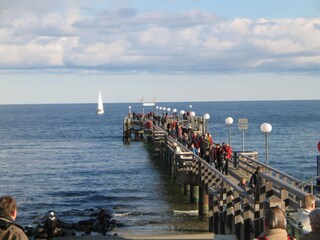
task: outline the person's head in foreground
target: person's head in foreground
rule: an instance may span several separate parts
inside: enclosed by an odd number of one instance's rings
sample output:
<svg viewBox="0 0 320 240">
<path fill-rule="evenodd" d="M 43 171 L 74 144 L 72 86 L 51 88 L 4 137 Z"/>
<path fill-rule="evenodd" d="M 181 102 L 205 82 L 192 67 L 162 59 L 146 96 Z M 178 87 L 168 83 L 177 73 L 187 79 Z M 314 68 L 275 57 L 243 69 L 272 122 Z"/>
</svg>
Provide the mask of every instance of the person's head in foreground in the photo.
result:
<svg viewBox="0 0 320 240">
<path fill-rule="evenodd" d="M 15 199 L 10 196 L 4 196 L 0 198 L 0 215 L 6 218 L 10 218 L 14 221 L 15 221 L 17 214 L 17 204 Z"/>
<path fill-rule="evenodd" d="M 266 229 L 286 229 L 286 218 L 284 213 L 277 205 L 276 207 L 272 207 L 268 209 L 265 215 L 265 221 L 264 219 Z"/>
</svg>

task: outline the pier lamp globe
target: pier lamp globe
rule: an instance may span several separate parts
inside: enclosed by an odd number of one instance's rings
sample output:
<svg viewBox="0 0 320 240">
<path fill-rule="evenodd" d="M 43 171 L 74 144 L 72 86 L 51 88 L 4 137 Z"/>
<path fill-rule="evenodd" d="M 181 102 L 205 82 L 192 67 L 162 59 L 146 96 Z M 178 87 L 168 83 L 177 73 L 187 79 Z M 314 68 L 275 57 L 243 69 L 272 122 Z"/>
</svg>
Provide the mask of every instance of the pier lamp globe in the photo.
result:
<svg viewBox="0 0 320 240">
<path fill-rule="evenodd" d="M 174 108 L 172 111 L 173 111 L 174 118 L 178 118 L 176 117 L 177 113 L 176 115 L 177 112 L 177 109 Z"/>
<path fill-rule="evenodd" d="M 191 113 L 192 105 L 189 106 L 190 111 Z"/>
<path fill-rule="evenodd" d="M 205 120 L 209 120 L 210 119 L 210 115 L 207 113 L 205 114 L 203 115 L 205 116 L 203 116 Z"/>
<path fill-rule="evenodd" d="M 183 114 L 184 116 L 185 112 L 184 110 L 180 110 L 181 120 L 183 119 Z"/>
<path fill-rule="evenodd" d="M 228 125 L 234 124 L 233 123 L 233 118 L 232 117 L 228 117 L 225 119 L 225 123 Z"/>
<path fill-rule="evenodd" d="M 231 117 L 227 117 L 225 120 L 225 122 L 228 127 L 228 141 L 230 147 L 231 145 L 231 126 L 233 123 L 233 118 Z"/>
<path fill-rule="evenodd" d="M 128 109 L 128 113 L 131 114 L 131 106 L 129 106 Z"/>
<path fill-rule="evenodd" d="M 260 129 L 265 135 L 265 143 L 266 159 L 266 165 L 268 168 L 268 134 L 272 131 L 272 127 L 271 124 L 267 123 L 263 123 L 262 125 L 261 123 Z M 268 173 L 268 169 L 267 167 L 267 171 Z"/>
<path fill-rule="evenodd" d="M 166 108 L 164 106 L 163 108 L 163 112 L 165 115 L 166 111 Z"/>
<path fill-rule="evenodd" d="M 194 128 L 194 122 L 195 112 L 193 111 L 192 110 L 189 114 L 191 118 L 191 126 L 193 130 Z"/>
<path fill-rule="evenodd" d="M 167 108 L 167 111 L 170 112 L 171 110 L 171 108 Z"/>
</svg>

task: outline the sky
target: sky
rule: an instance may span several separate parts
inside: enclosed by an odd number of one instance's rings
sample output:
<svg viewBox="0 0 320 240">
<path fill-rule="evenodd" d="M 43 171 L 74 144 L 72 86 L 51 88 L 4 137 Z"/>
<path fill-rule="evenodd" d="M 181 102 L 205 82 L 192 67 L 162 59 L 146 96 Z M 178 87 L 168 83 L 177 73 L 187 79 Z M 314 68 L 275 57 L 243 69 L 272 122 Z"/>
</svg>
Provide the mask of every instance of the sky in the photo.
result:
<svg viewBox="0 0 320 240">
<path fill-rule="evenodd" d="M 138 102 L 142 99 L 146 101 L 167 102 L 279 100 L 299 100 L 320 99 L 320 0 L 314 0 L 223 0 L 119 0 L 115 1 L 89 0 L 0 0 L 0 104 L 84 103 L 93 103 L 97 101 L 99 89 L 101 90 L 104 102 Z"/>
</svg>

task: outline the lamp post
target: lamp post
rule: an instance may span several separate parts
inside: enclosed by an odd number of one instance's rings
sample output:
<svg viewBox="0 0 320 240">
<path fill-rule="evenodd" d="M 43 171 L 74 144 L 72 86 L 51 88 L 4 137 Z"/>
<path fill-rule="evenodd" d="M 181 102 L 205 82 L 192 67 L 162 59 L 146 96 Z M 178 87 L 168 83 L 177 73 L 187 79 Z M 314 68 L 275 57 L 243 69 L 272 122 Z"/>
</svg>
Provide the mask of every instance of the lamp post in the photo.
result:
<svg viewBox="0 0 320 240">
<path fill-rule="evenodd" d="M 207 112 L 205 115 L 204 113 L 203 120 L 204 125 L 203 128 L 203 134 L 205 134 L 207 130 L 207 123 L 210 118 L 210 116 Z"/>
<path fill-rule="evenodd" d="M 192 109 L 192 105 L 190 105 L 189 108 L 190 112 L 189 110 L 190 113 Z"/>
<path fill-rule="evenodd" d="M 246 129 L 247 131 L 248 127 L 248 119 L 246 118 L 241 118 L 239 119 L 238 120 L 238 129 L 241 130 L 242 130 L 242 151 L 244 154 L 244 133 Z"/>
<path fill-rule="evenodd" d="M 191 112 L 189 113 L 191 114 L 189 114 L 191 118 L 192 129 L 194 129 L 194 122 L 195 112 L 193 111 Z"/>
<path fill-rule="evenodd" d="M 180 110 L 181 120 L 183 120 L 183 116 L 185 113 L 185 111 L 184 110 Z"/>
<path fill-rule="evenodd" d="M 158 112 L 159 106 L 156 106 L 156 114 L 158 117 L 159 113 Z"/>
<path fill-rule="evenodd" d="M 171 108 L 167 108 L 168 117 L 170 118 L 170 114 Z"/>
<path fill-rule="evenodd" d="M 228 127 L 228 141 L 230 147 L 231 145 L 231 126 L 233 123 L 233 118 L 231 117 L 227 117 L 225 120 L 225 122 Z"/>
<path fill-rule="evenodd" d="M 263 123 L 260 127 L 260 129 L 265 135 L 265 145 L 266 155 L 266 159 L 267 173 L 268 171 L 268 132 L 269 134 L 272 130 L 272 128 L 271 124 L 267 123 Z"/>
<path fill-rule="evenodd" d="M 172 111 L 173 113 L 173 118 L 176 119 L 177 119 L 176 114 L 177 116 L 177 109 L 174 108 Z"/>
<path fill-rule="evenodd" d="M 131 114 L 131 106 L 129 106 L 128 109 L 129 117 Z"/>
</svg>

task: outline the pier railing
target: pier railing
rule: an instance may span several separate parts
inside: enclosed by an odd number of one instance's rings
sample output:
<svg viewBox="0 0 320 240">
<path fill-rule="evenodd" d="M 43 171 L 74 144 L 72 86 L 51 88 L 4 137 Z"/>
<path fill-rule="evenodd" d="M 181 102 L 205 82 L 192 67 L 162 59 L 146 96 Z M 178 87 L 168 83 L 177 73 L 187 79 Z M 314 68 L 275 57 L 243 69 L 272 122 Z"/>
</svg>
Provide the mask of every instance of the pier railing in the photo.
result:
<svg viewBox="0 0 320 240">
<path fill-rule="evenodd" d="M 259 162 L 259 161 L 247 156 L 246 154 L 238 153 L 235 155 L 239 157 L 237 159 L 233 158 L 232 162 L 234 163 L 235 167 L 249 173 L 251 173 L 257 168 L 255 167 L 261 166 L 268 174 L 273 176 L 279 180 L 280 180 L 305 190 L 310 190 L 310 185 L 307 185 L 308 182 L 303 183 L 302 181 L 289 175 L 278 170 L 263 163 Z"/>
</svg>

